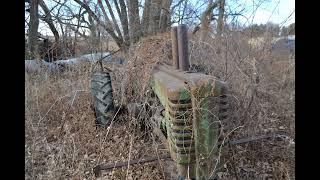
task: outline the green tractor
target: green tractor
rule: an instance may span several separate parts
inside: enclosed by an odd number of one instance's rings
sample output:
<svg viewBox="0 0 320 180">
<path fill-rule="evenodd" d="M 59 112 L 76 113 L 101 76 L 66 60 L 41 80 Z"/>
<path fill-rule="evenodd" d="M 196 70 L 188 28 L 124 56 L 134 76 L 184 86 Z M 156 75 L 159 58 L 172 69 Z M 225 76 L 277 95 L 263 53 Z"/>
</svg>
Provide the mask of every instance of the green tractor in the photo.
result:
<svg viewBox="0 0 320 180">
<path fill-rule="evenodd" d="M 187 31 L 185 24 L 177 27 L 173 27 L 171 32 L 172 44 L 173 66 L 163 65 L 158 65 L 152 72 L 150 84 L 153 91 L 159 100 L 163 108 L 150 119 L 152 125 L 153 131 L 159 138 L 169 151 L 171 159 L 175 162 L 177 171 L 174 179 L 215 179 L 217 176 L 217 171 L 220 167 L 219 152 L 222 136 L 221 122 L 226 120 L 228 106 L 226 93 L 227 89 L 226 83 L 212 76 L 201 73 L 193 72 L 189 71 Z M 113 112 L 112 92 L 110 76 L 108 73 L 95 72 L 92 77 L 92 84 L 94 100 L 94 105 L 97 117 L 97 123 L 106 125 L 111 121 L 114 111 Z"/>
</svg>

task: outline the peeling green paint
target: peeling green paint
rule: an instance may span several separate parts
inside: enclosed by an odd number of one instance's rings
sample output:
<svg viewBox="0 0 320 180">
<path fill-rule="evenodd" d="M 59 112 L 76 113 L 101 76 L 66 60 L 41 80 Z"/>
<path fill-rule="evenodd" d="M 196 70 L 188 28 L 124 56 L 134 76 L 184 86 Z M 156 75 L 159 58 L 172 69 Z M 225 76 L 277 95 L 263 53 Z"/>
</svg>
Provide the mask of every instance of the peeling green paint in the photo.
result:
<svg viewBox="0 0 320 180">
<path fill-rule="evenodd" d="M 189 92 L 185 89 L 181 89 L 179 92 L 179 100 L 185 100 L 190 99 L 190 97 Z"/>
<path fill-rule="evenodd" d="M 189 89 L 185 86 L 169 91 L 166 89 L 167 84 L 161 84 L 157 78 L 153 77 L 150 84 L 151 84 L 153 90 L 159 99 L 165 110 L 165 117 L 164 119 L 167 130 L 167 134 L 170 142 L 174 146 L 178 141 L 173 137 L 184 137 L 188 135 L 181 133 L 173 133 L 171 120 L 169 112 L 170 107 L 169 104 L 169 97 L 174 100 L 186 100 L 191 99 L 192 105 L 192 130 L 195 152 L 195 159 L 190 159 L 190 156 L 176 153 L 175 161 L 180 164 L 190 164 L 190 162 L 195 163 L 195 167 L 190 170 L 195 174 L 197 179 L 208 179 L 213 167 L 213 159 L 217 152 L 217 148 L 215 145 L 218 139 L 219 130 L 217 124 L 212 123 L 217 120 L 217 119 L 212 116 L 209 111 L 211 98 L 213 96 L 219 96 L 225 84 L 212 78 L 205 79 L 208 77 L 206 76 L 202 76 L 206 78 L 200 80 L 194 84 L 190 84 Z M 171 154 L 173 150 L 171 146 L 170 147 Z M 170 81 L 161 81 L 165 83 Z M 173 75 L 172 78 L 176 78 Z"/>
</svg>

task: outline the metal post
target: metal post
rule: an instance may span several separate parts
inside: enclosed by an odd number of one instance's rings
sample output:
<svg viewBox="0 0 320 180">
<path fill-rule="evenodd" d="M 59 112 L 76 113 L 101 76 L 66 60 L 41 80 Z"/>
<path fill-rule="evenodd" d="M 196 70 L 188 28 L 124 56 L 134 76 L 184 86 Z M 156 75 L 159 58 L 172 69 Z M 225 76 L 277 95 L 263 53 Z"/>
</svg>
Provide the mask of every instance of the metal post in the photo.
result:
<svg viewBox="0 0 320 180">
<path fill-rule="evenodd" d="M 171 31 L 172 47 L 172 55 L 173 65 L 175 69 L 179 69 L 179 65 L 178 50 L 177 32 L 177 26 L 173 26 L 175 27 L 172 27 Z"/>
<path fill-rule="evenodd" d="M 184 24 L 180 24 L 182 25 L 179 25 L 177 30 L 178 42 L 178 48 L 179 66 L 180 70 L 184 71 L 188 71 L 190 66 L 189 60 L 188 57 L 189 53 L 188 52 L 188 41 L 187 30 L 187 26 Z"/>
</svg>

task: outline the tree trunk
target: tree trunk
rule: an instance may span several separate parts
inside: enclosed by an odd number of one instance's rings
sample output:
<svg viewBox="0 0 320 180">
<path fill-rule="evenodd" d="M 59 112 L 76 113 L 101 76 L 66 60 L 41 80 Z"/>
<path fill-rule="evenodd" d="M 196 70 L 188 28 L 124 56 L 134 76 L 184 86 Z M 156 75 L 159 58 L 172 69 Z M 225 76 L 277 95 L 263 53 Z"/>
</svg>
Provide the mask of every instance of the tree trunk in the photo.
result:
<svg viewBox="0 0 320 180">
<path fill-rule="evenodd" d="M 117 0 L 113 0 L 115 5 L 116 9 L 117 12 L 119 17 L 121 16 L 121 13 Z M 121 21 L 121 23 L 122 23 L 122 22 Z"/>
<path fill-rule="evenodd" d="M 110 27 L 110 30 L 114 31 L 112 24 L 112 23 L 108 17 L 104 7 L 103 6 L 102 1 L 100 0 L 98 0 L 98 5 L 101 10 L 103 14 L 106 25 L 106 26 Z M 119 36 L 120 29 L 119 29 L 117 30 L 116 30 L 118 34 L 119 39 L 121 36 L 121 32 Z"/>
<path fill-rule="evenodd" d="M 160 19 L 161 7 L 161 0 L 152 0 L 151 3 L 150 8 L 151 14 L 149 14 L 150 18 L 148 32 L 152 34 L 156 34 L 154 33 L 159 32 Z"/>
<path fill-rule="evenodd" d="M 105 4 L 106 3 L 110 14 L 115 28 L 117 32 L 119 39 L 120 37 L 123 41 L 123 37 L 122 35 L 119 27 L 113 12 L 110 4 L 108 0 L 105 0 Z"/>
<path fill-rule="evenodd" d="M 162 0 L 162 4 L 160 20 L 160 31 L 163 32 L 164 32 L 170 29 L 170 23 L 171 21 L 170 16 L 171 18 L 170 13 L 170 8 L 172 1 L 173 0 Z"/>
<path fill-rule="evenodd" d="M 143 32 L 144 36 L 148 34 L 148 30 L 150 19 L 149 21 L 150 15 L 150 10 L 151 0 L 145 0 L 143 15 L 141 16 L 143 16 L 142 23 Z"/>
<path fill-rule="evenodd" d="M 218 19 L 217 32 L 217 36 L 220 37 L 222 33 L 224 25 L 224 12 L 225 0 L 220 0 L 219 5 L 219 15 Z"/>
<path fill-rule="evenodd" d="M 213 3 L 213 0 L 209 0 L 209 3 L 206 9 L 201 16 L 201 20 L 200 35 L 200 39 L 201 41 L 205 41 L 207 38 L 209 31 L 210 27 L 209 27 L 212 17 L 212 13 L 213 9 L 217 6 L 217 3 Z"/>
<path fill-rule="evenodd" d="M 93 20 L 91 16 L 89 14 L 88 18 L 90 25 L 89 27 L 91 35 L 90 37 L 91 41 L 91 43 L 93 46 L 92 51 L 95 53 L 97 53 L 97 51 L 99 44 L 97 34 L 97 29 L 96 25 L 95 25 Z"/>
<path fill-rule="evenodd" d="M 129 23 L 130 43 L 135 43 L 138 41 L 142 34 L 141 29 L 140 19 L 139 17 L 138 0 L 127 0 L 128 9 Z"/>
<path fill-rule="evenodd" d="M 127 13 L 125 1 L 123 0 L 119 0 L 120 8 L 121 9 L 120 13 L 121 13 L 120 15 L 120 19 L 122 23 L 122 25 L 124 36 L 125 45 L 128 46 L 130 45 L 130 39 L 128 25 Z"/>
<path fill-rule="evenodd" d="M 31 0 L 30 3 L 30 18 L 29 35 L 29 49 L 32 57 L 38 57 L 38 47 L 37 43 L 38 29 L 39 23 L 38 12 L 38 8 L 39 0 Z"/>
</svg>

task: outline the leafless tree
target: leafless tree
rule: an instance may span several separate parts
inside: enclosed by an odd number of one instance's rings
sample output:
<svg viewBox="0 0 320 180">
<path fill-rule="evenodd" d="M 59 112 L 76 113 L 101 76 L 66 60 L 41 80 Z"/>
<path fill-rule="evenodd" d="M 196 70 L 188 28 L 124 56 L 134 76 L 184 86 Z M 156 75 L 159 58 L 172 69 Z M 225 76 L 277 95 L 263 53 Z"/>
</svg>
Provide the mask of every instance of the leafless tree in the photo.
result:
<svg viewBox="0 0 320 180">
<path fill-rule="evenodd" d="M 138 2 L 137 0 L 127 0 L 128 8 L 129 24 L 130 38 L 130 42 L 132 43 L 136 43 L 142 35 L 142 31 L 141 26 L 139 15 Z"/>
<path fill-rule="evenodd" d="M 223 30 L 224 22 L 225 5 L 225 0 L 220 0 L 219 3 L 219 15 L 218 19 L 217 32 L 217 36 L 220 37 Z"/>
<path fill-rule="evenodd" d="M 135 43 L 140 39 L 140 37 L 159 32 L 163 32 L 167 30 L 170 25 L 171 15 L 170 7 L 172 3 L 172 0 L 145 0 L 143 9 L 143 13 L 140 22 L 139 9 L 139 0 L 112 0 L 113 4 L 109 1 L 105 0 L 105 5 L 101 0 L 97 0 L 97 3 L 102 12 L 104 16 L 105 23 L 103 23 L 103 20 L 99 18 L 86 1 L 73 0 L 86 10 L 87 13 L 96 21 L 98 25 L 103 26 L 120 48 L 126 48 L 130 46 L 130 44 Z M 109 15 L 111 16 L 112 22 L 109 18 L 107 14 L 106 9 L 108 9 Z M 120 21 L 120 24 L 117 20 L 116 14 Z"/>
<path fill-rule="evenodd" d="M 59 40 L 59 34 L 53 22 L 53 21 L 52 17 L 51 12 L 43 0 L 39 0 L 39 4 L 41 8 L 42 8 L 45 13 L 45 14 L 41 19 L 47 23 L 55 38 L 55 42 L 58 42 Z"/>
<path fill-rule="evenodd" d="M 209 28 L 210 23 L 212 20 L 213 13 L 212 11 L 218 6 L 218 2 L 213 2 L 213 0 L 209 0 L 208 6 L 207 6 L 206 10 L 202 13 L 201 18 L 200 39 L 202 41 L 203 41 L 207 38 L 209 30 L 210 26 Z"/>
<path fill-rule="evenodd" d="M 142 36 L 146 36 L 160 32 L 168 31 L 172 23 L 176 22 L 185 23 L 195 26 L 195 32 L 200 28 L 201 35 L 201 39 L 205 40 L 210 29 L 210 23 L 214 20 L 218 21 L 217 33 L 220 34 L 223 29 L 224 24 L 225 12 L 225 0 L 204 0 L 199 3 L 194 4 L 193 2 L 186 0 L 145 0 L 143 4 L 138 0 L 75 0 L 71 1 L 51 0 L 55 3 L 54 7 L 48 7 L 44 0 L 37 1 L 44 13 L 39 19 L 47 23 L 53 34 L 57 43 L 61 38 L 64 43 L 66 29 L 71 30 L 76 41 L 78 36 L 86 39 L 91 38 L 98 38 L 99 33 L 103 31 L 108 34 L 120 48 L 127 49 L 131 45 L 139 41 Z M 207 8 L 203 11 L 200 10 L 207 4 Z M 57 22 L 60 26 L 59 32 L 57 28 Z M 140 17 L 139 13 L 142 9 L 142 16 Z M 219 12 L 215 14 L 212 12 Z"/>
<path fill-rule="evenodd" d="M 162 32 L 166 31 L 170 27 L 170 23 L 171 15 L 170 7 L 172 3 L 172 0 L 162 0 L 162 5 L 160 19 L 160 31 Z"/>
<path fill-rule="evenodd" d="M 142 25 L 143 33 L 144 35 L 148 33 L 149 21 L 149 17 L 151 12 L 150 11 L 151 0 L 145 0 L 144 7 L 143 15 L 141 16 L 143 16 L 142 19 Z"/>
</svg>

